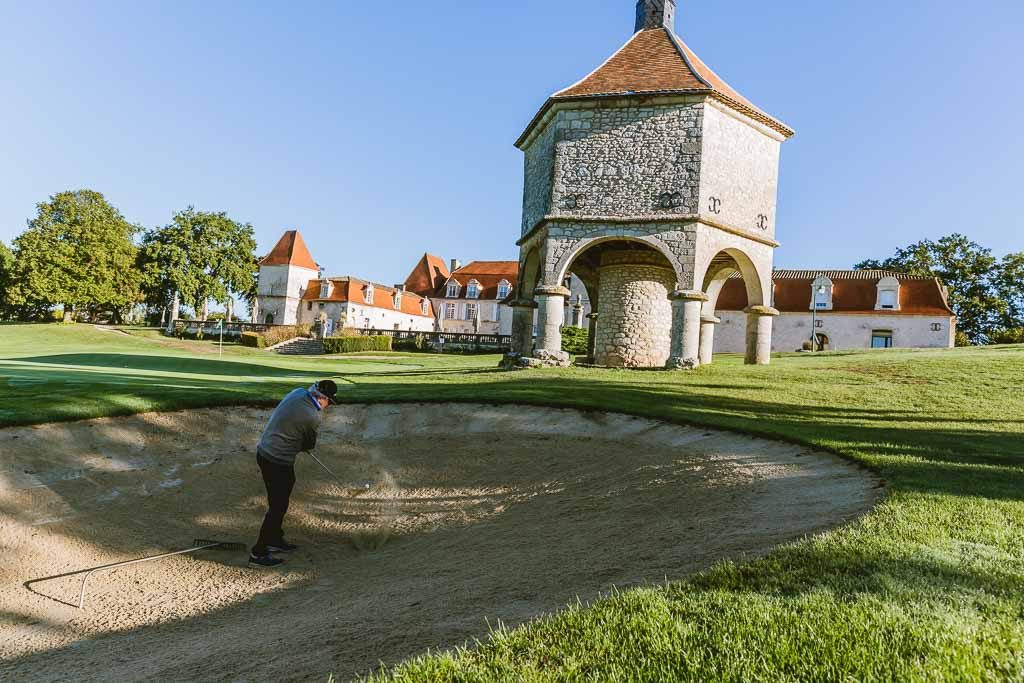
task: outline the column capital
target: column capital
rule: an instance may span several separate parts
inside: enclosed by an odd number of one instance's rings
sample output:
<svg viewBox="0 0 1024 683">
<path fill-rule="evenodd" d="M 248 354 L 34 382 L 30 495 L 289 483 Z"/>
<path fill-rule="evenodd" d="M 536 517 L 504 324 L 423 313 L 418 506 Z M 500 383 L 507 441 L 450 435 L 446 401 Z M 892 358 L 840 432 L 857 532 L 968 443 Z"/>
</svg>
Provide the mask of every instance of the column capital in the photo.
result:
<svg viewBox="0 0 1024 683">
<path fill-rule="evenodd" d="M 697 290 L 674 290 L 669 296 L 670 300 L 675 301 L 694 301 L 705 302 L 709 300 L 708 296 L 702 292 Z"/>
<path fill-rule="evenodd" d="M 508 305 L 512 308 L 526 308 L 535 309 L 539 306 L 535 301 L 524 299 L 519 299 L 511 301 Z"/>
<path fill-rule="evenodd" d="M 701 322 L 704 324 L 711 324 L 713 325 L 721 323 L 721 319 L 715 316 L 711 315 L 701 315 Z"/>
<path fill-rule="evenodd" d="M 553 286 L 538 286 L 534 291 L 535 296 L 559 296 L 568 298 L 571 294 L 570 290 L 560 285 Z"/>
<path fill-rule="evenodd" d="M 770 306 L 750 306 L 743 310 L 749 315 L 776 317 L 780 315 L 780 311 Z"/>
</svg>

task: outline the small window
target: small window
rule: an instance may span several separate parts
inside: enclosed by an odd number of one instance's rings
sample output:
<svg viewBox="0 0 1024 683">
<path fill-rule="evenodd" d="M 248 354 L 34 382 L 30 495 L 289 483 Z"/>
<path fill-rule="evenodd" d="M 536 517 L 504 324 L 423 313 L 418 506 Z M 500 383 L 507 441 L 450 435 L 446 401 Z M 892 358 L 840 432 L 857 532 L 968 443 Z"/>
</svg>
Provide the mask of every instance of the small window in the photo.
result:
<svg viewBox="0 0 1024 683">
<path fill-rule="evenodd" d="M 323 302 L 321 302 L 318 304 L 318 308 L 320 309 L 324 309 L 325 305 Z"/>
<path fill-rule="evenodd" d="M 364 291 L 364 301 L 368 304 L 372 304 L 374 300 L 374 289 L 372 285 L 367 285 Z"/>
<path fill-rule="evenodd" d="M 471 280 L 467 287 L 467 298 L 474 299 L 478 299 L 480 295 L 480 286 L 478 281 Z"/>
<path fill-rule="evenodd" d="M 393 300 L 393 304 L 395 309 L 401 309 L 401 303 L 402 295 L 400 291 L 396 291 Z"/>
<path fill-rule="evenodd" d="M 445 317 L 448 319 L 456 319 L 457 313 L 456 304 L 452 303 L 447 303 L 445 309 Z"/>
<path fill-rule="evenodd" d="M 871 348 L 878 349 L 885 349 L 893 347 L 893 342 L 892 331 L 888 330 L 876 330 L 872 332 Z"/>
<path fill-rule="evenodd" d="M 833 306 L 833 292 L 834 286 L 832 280 L 826 276 L 820 274 L 812 283 L 811 304 L 811 308 L 815 310 L 832 310 Z"/>
<path fill-rule="evenodd" d="M 456 298 L 459 296 L 460 284 L 453 282 L 448 284 L 447 289 L 447 298 Z"/>
<path fill-rule="evenodd" d="M 507 281 L 503 280 L 498 284 L 497 297 L 498 300 L 503 300 L 508 297 L 511 291 L 511 284 Z"/>
<path fill-rule="evenodd" d="M 331 286 L 329 281 L 322 283 L 320 289 L 320 299 L 326 299 L 330 297 L 330 292 Z"/>
<path fill-rule="evenodd" d="M 466 314 L 465 319 L 471 321 L 475 319 L 477 315 L 478 308 L 477 304 L 466 304 L 465 310 Z"/>
<path fill-rule="evenodd" d="M 430 303 L 428 299 L 423 299 L 421 302 L 421 314 L 424 316 L 428 316 L 430 312 Z"/>
<path fill-rule="evenodd" d="M 894 276 L 888 276 L 881 279 L 877 285 L 877 295 L 876 310 L 899 310 L 900 281 Z"/>
<path fill-rule="evenodd" d="M 885 291 L 881 291 L 879 297 L 879 303 L 881 308 L 887 310 L 895 309 L 897 305 L 897 292 L 889 290 Z"/>
<path fill-rule="evenodd" d="M 310 311 L 312 310 L 313 301 L 309 301 L 307 304 L 307 310 Z"/>
</svg>

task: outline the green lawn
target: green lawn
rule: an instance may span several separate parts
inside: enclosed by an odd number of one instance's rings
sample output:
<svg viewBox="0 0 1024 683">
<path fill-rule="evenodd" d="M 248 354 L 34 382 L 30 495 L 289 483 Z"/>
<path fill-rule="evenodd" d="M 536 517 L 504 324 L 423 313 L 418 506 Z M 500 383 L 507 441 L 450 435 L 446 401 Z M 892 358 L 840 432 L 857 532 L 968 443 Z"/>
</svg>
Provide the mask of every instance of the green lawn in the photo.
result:
<svg viewBox="0 0 1024 683">
<path fill-rule="evenodd" d="M 512 631 L 498 630 L 476 649 L 415 660 L 379 676 L 399 680 L 893 680 L 1024 680 L 1024 347 L 783 355 L 768 367 L 745 367 L 739 357 L 718 357 L 714 366 L 691 373 L 637 372 L 574 369 L 503 373 L 494 371 L 495 357 L 400 355 L 387 359 L 292 359 L 236 347 L 226 349 L 222 360 L 208 342 L 167 342 L 141 331 L 127 337 L 82 326 L 0 326 L 0 423 L 9 424 L 187 406 L 271 401 L 290 388 L 324 375 L 343 381 L 345 401 L 456 400 L 529 403 L 603 409 L 747 431 L 830 449 L 874 469 L 886 479 L 891 493 L 871 515 L 842 529 L 782 547 L 763 559 L 720 566 L 664 587 L 628 591 L 584 608 L 572 608 Z"/>
</svg>

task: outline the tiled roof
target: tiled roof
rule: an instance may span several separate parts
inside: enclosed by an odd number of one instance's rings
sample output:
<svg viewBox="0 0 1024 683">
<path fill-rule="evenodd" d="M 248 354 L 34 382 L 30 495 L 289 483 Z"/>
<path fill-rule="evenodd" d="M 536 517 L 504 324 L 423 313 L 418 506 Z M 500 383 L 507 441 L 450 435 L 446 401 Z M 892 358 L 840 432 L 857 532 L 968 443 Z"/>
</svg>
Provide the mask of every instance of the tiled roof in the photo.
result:
<svg viewBox="0 0 1024 683">
<path fill-rule="evenodd" d="M 260 261 L 259 266 L 291 265 L 318 271 L 318 266 L 313 259 L 300 233 L 296 230 L 290 230 L 285 232 L 270 253 Z"/>
<path fill-rule="evenodd" d="M 400 308 L 396 310 L 393 300 L 398 289 L 348 276 L 329 278 L 332 284 L 331 295 L 326 298 L 320 298 L 322 280 L 309 280 L 303 300 L 319 303 L 336 303 L 351 302 L 355 304 L 389 310 L 422 317 L 434 317 L 435 313 L 432 304 L 429 307 L 427 316 L 423 316 L 422 303 L 426 298 L 415 293 L 406 291 L 401 292 Z M 373 287 L 373 303 L 367 304 L 365 300 L 365 292 L 368 285 Z"/>
<path fill-rule="evenodd" d="M 484 300 L 494 300 L 498 298 L 498 286 L 504 279 L 514 289 L 518 281 L 518 261 L 474 261 L 458 269 L 439 285 L 434 294 L 435 298 L 447 298 L 447 283 L 453 281 L 458 282 L 461 286 L 458 298 L 466 299 L 467 285 L 474 279 L 480 284 L 480 294 L 478 298 Z"/>
<path fill-rule="evenodd" d="M 617 52 L 603 64 L 579 82 L 552 95 L 520 139 L 520 144 L 551 105 L 560 101 L 598 97 L 673 94 L 706 94 L 766 125 L 787 137 L 793 135 L 792 129 L 759 109 L 730 86 L 703 62 L 686 44 L 665 27 L 639 31 Z"/>
<path fill-rule="evenodd" d="M 431 294 L 442 284 L 446 281 L 450 274 L 444 260 L 426 252 L 405 280 L 406 289 L 412 292 L 426 296 Z"/>
<path fill-rule="evenodd" d="M 809 313 L 812 293 L 812 283 L 820 274 L 829 277 L 833 283 L 833 308 L 822 314 L 835 313 L 894 315 L 923 315 L 948 316 L 954 315 L 948 304 L 941 283 L 934 277 L 915 277 L 887 271 L 814 271 L 780 270 L 773 273 L 774 291 L 774 307 L 782 312 Z M 717 311 L 741 311 L 747 306 L 747 293 L 742 279 L 734 275 L 725 285 L 718 300 Z M 877 284 L 883 277 L 896 277 L 900 281 L 899 310 L 875 310 L 878 295 Z"/>
</svg>

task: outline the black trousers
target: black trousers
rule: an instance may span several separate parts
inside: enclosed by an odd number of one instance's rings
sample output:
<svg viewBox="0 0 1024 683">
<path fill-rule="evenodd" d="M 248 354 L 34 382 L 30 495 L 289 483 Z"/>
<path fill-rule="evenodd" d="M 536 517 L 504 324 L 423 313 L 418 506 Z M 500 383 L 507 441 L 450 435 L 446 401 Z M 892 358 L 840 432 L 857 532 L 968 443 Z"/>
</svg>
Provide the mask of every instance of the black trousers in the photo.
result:
<svg viewBox="0 0 1024 683">
<path fill-rule="evenodd" d="M 267 553 L 267 545 L 274 545 L 282 543 L 284 539 L 282 526 L 284 518 L 288 509 L 290 498 L 295 482 L 294 466 L 274 463 L 257 455 L 257 460 L 267 492 L 268 510 L 265 516 L 256 545 L 251 549 L 254 555 L 263 555 Z"/>
</svg>

